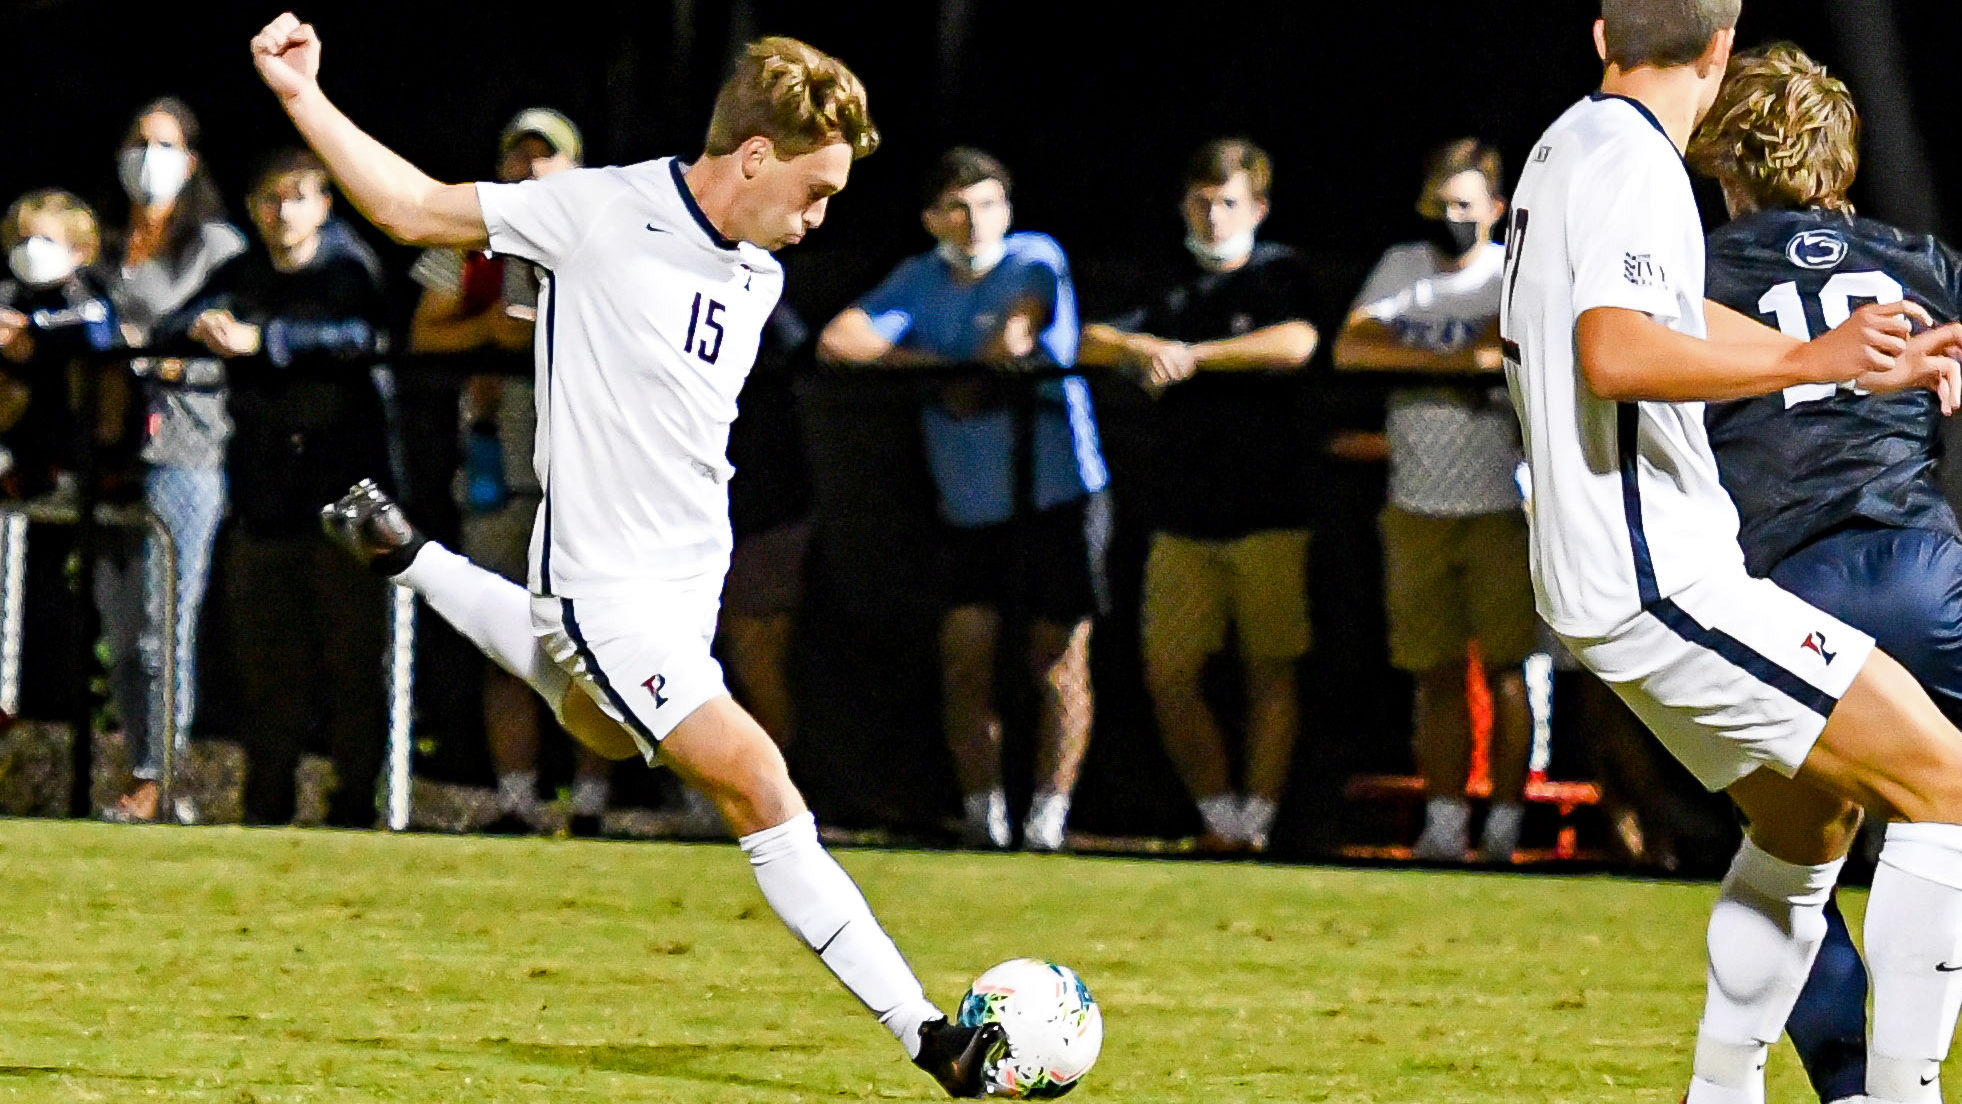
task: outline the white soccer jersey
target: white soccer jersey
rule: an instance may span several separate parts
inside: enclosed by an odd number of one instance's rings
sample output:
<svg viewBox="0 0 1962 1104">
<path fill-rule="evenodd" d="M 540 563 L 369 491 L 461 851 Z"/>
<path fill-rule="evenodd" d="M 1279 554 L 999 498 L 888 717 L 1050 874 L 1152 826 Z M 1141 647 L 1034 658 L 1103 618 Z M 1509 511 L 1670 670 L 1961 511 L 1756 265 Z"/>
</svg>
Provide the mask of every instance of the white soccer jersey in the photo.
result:
<svg viewBox="0 0 1962 1104">
<path fill-rule="evenodd" d="M 1704 237 L 1688 177 L 1677 149 L 1647 109 L 1630 99 L 1598 93 L 1568 109 L 1536 143 L 1516 192 L 1501 323 L 1508 346 L 1508 379 L 1522 428 L 1534 487 L 1532 566 L 1539 611 L 1552 628 L 1567 637 L 1600 637 L 1707 575 L 1743 571 L 1736 510 L 1722 487 L 1703 426 L 1703 403 L 1611 402 L 1593 395 L 1578 367 L 1575 321 L 1589 308 L 1614 307 L 1641 311 L 1680 333 L 1704 337 Z"/>
<path fill-rule="evenodd" d="M 550 272 L 538 307 L 535 466 L 544 494 L 532 539 L 529 589 L 538 594 L 572 598 L 598 597 L 726 572 L 732 540 L 728 515 L 726 445 L 739 393 L 756 357 L 763 327 L 783 290 L 782 268 L 766 250 L 722 238 L 696 205 L 675 159 L 662 159 L 621 168 L 581 169 L 516 184 L 477 185 L 492 250 L 533 261 Z"/>
</svg>

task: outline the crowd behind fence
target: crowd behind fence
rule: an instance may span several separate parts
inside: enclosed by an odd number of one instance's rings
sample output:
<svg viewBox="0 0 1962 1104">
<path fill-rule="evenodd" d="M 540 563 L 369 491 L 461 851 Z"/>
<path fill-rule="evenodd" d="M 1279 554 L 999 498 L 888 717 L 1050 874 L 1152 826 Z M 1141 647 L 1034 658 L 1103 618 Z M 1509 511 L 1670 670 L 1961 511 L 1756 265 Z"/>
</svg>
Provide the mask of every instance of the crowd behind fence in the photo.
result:
<svg viewBox="0 0 1962 1104">
<path fill-rule="evenodd" d="M 1516 424 L 1494 370 L 1504 169 L 1476 139 L 1444 146 L 1411 185 L 1428 237 L 1388 247 L 1362 286 L 1335 288 L 1307 255 L 1260 238 L 1275 166 L 1252 142 L 1226 138 L 1194 153 L 1176 201 L 1188 231 L 1183 257 L 1113 288 L 1080 286 L 1062 243 L 1013 226 L 1010 171 L 979 149 L 950 150 L 923 185 L 921 217 L 935 243 L 824 319 L 779 306 L 732 430 L 734 553 L 719 647 L 737 696 L 766 723 L 827 821 L 879 838 L 956 839 L 975 847 L 1190 847 L 1211 853 L 1408 855 L 1439 862 L 1609 855 L 1666 866 L 1727 854 L 1731 826 L 1677 780 L 1612 700 L 1562 660 L 1530 610 Z M 72 812 L 133 820 L 213 818 L 182 785 L 187 751 L 220 736 L 244 747 L 242 818 L 283 824 L 305 805 L 294 771 L 311 748 L 335 761 L 325 820 L 335 825 L 714 834 L 713 817 L 679 786 L 582 756 L 447 627 L 321 540 L 313 514 L 355 479 L 378 479 L 427 534 L 518 580 L 540 489 L 529 471 L 531 346 L 543 273 L 489 254 L 431 250 L 404 272 L 385 271 L 304 150 L 273 151 L 248 181 L 249 234 L 232 227 L 196 154 L 196 117 L 169 98 L 136 113 L 117 161 L 130 206 L 119 227 L 57 189 L 20 197 L 0 227 L 14 277 L 0 285 L 0 482 L 0 711 L 122 737 L 129 773 L 101 794 L 95 739 L 72 739 Z M 535 108 L 517 116 L 496 145 L 498 178 L 519 181 L 577 167 L 579 130 L 559 113 Z M 387 306 L 391 282 L 416 291 L 407 320 Z"/>
</svg>

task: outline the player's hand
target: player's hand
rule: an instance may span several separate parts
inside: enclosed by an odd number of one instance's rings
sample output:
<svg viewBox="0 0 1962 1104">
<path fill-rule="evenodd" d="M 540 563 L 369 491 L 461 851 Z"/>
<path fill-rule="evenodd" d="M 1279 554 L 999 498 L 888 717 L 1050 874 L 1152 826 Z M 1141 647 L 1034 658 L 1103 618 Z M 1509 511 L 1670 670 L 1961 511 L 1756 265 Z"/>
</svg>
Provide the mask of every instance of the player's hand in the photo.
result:
<svg viewBox="0 0 1962 1104">
<path fill-rule="evenodd" d="M 1904 342 L 1902 351 L 1887 369 L 1864 374 L 1855 381 L 1858 387 L 1871 393 L 1885 393 L 1919 388 L 1935 391 L 1939 398 L 1944 415 L 1953 414 L 1962 403 L 1962 330 L 1962 323 L 1951 323 L 1941 327 L 1925 330 Z"/>
<path fill-rule="evenodd" d="M 311 88 L 317 88 L 317 76 L 320 64 L 321 42 L 313 27 L 289 12 L 280 15 L 251 40 L 251 50 L 255 66 L 264 81 L 283 102 L 292 100 Z"/>
<path fill-rule="evenodd" d="M 1907 348 L 1915 323 L 1932 327 L 1932 318 L 1920 304 L 1904 301 L 1887 304 L 1872 303 L 1855 310 L 1845 323 L 1809 342 L 1793 348 L 1792 355 L 1802 359 L 1801 377 L 1816 382 L 1844 382 L 1866 374 L 1885 374 L 1895 367 L 1895 361 Z"/>
</svg>

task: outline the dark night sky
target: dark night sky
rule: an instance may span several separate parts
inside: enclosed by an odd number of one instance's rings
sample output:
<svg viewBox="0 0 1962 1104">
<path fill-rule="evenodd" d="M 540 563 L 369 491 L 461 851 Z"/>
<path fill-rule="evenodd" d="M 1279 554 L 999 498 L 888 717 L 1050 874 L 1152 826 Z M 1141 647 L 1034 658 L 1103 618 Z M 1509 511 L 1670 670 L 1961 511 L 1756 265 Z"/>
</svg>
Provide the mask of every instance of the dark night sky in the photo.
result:
<svg viewBox="0 0 1962 1104">
<path fill-rule="evenodd" d="M 1596 8 L 1589 0 L 1530 0 L 1179 4 L 1146 18 L 1140 5 L 1064 0 L 978 0 L 955 99 L 935 96 L 936 5 L 924 0 L 830 4 L 756 0 L 751 30 L 795 34 L 844 57 L 867 80 L 887 147 L 860 167 L 827 228 L 786 261 L 835 273 L 827 282 L 845 286 L 926 245 L 915 218 L 914 180 L 939 149 L 960 140 L 991 148 L 1016 170 L 1019 224 L 1056 233 L 1088 272 L 1177 241 L 1171 201 L 1179 160 L 1197 141 L 1221 133 L 1248 133 L 1274 151 L 1279 173 L 1271 233 L 1352 268 L 1407 231 L 1416 167 L 1426 147 L 1467 132 L 1487 136 L 1516 158 L 1547 123 L 1599 77 L 1587 30 Z M 694 9 L 691 61 L 675 68 L 670 3 L 602 0 L 517 4 L 447 0 L 317 0 L 299 14 L 318 23 L 326 45 L 324 85 L 359 123 L 436 175 L 458 179 L 484 173 L 498 124 L 517 108 L 539 101 L 563 107 L 586 127 L 595 161 L 621 161 L 695 149 L 731 33 L 730 5 L 716 0 L 672 0 Z M 134 105 L 163 91 L 183 95 L 206 117 L 206 152 L 230 197 L 254 154 L 293 135 L 248 65 L 246 40 L 278 7 L 262 0 L 196 0 L 140 5 L 121 0 L 14 0 L 0 12 L 9 61 L 0 70 L 0 105 L 13 133 L 0 169 L 0 195 L 56 182 L 96 199 L 116 196 L 110 155 Z M 1959 121 L 1947 56 L 1962 14 L 1940 0 L 1906 0 L 1898 5 L 1922 132 L 1932 145 L 1944 209 L 1962 199 L 1962 155 L 1943 142 Z M 1821 0 L 1749 0 L 1741 40 L 1792 37 L 1831 63 L 1840 58 Z"/>
</svg>

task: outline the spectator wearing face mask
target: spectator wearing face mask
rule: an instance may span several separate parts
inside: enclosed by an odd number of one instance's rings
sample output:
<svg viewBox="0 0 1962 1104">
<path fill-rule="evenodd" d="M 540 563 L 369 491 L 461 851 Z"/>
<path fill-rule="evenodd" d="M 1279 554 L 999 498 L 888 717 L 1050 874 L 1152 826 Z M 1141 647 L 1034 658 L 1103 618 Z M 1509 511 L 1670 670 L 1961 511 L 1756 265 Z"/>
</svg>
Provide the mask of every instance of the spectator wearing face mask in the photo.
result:
<svg viewBox="0 0 1962 1104">
<path fill-rule="evenodd" d="M 352 482 L 389 473 L 383 405 L 369 365 L 384 345 L 380 270 L 376 257 L 345 223 L 333 218 L 328 175 L 313 153 L 293 148 L 273 154 L 252 174 L 247 206 L 260 242 L 220 270 L 193 309 L 187 334 L 227 361 L 236 431 L 229 464 L 235 526 L 227 551 L 229 633 L 238 691 L 237 728 L 250 753 L 245 815 L 252 823 L 285 823 L 295 814 L 295 766 L 317 728 L 336 766 L 339 784 L 329 804 L 328 823 L 343 827 L 372 827 L 386 714 L 381 662 L 386 634 L 384 582 L 320 538 L 318 511 Z"/>
<path fill-rule="evenodd" d="M 1152 494 L 1154 530 L 1145 570 L 1141 625 L 1147 677 L 1163 742 L 1202 815 L 1207 850 L 1265 850 L 1286 781 L 1300 719 L 1295 663 L 1309 650 L 1311 637 L 1306 592 L 1309 492 L 1302 477 L 1303 435 L 1296 378 L 1317 347 L 1309 271 L 1294 249 L 1255 238 L 1268 212 L 1273 169 L 1267 153 L 1245 139 L 1221 139 L 1202 146 L 1188 162 L 1180 204 L 1192 264 L 1150 291 L 1142 305 L 1111 324 L 1085 327 L 1082 362 L 1134 368 L 1157 395 Z M 1247 694 L 1245 784 L 1235 788 L 1220 727 L 1202 694 L 1203 665 L 1225 645 L 1229 626 L 1235 630 Z"/>
<path fill-rule="evenodd" d="M 120 344 L 114 309 L 93 266 L 99 251 L 99 230 L 95 214 L 80 200 L 65 192 L 44 189 L 16 199 L 0 222 L 0 249 L 4 249 L 11 278 L 0 282 L 0 447 L 0 485 L 11 498 L 35 497 L 53 490 L 73 468 L 78 427 L 71 398 L 72 365 L 78 355 L 107 350 Z"/>
<path fill-rule="evenodd" d="M 226 503 L 225 456 L 232 432 L 222 360 L 176 356 L 139 359 L 133 399 L 141 406 L 140 452 L 145 502 L 168 530 L 177 552 L 176 626 L 163 627 L 164 560 L 155 540 L 112 542 L 99 564 L 96 585 L 108 648 L 111 700 L 136 757 L 136 787 L 120 799 L 112 815 L 119 819 L 146 821 L 157 818 L 158 783 L 163 761 L 162 632 L 174 630 L 176 664 L 175 733 L 180 753 L 195 723 L 197 629 L 208 580 L 213 543 Z M 196 298 L 216 270 L 245 250 L 246 239 L 224 219 L 222 201 L 196 149 L 200 127 L 190 107 L 172 96 L 146 104 L 134 116 L 117 156 L 118 175 L 129 202 L 127 220 L 102 271 L 130 346 L 139 350 L 158 340 L 181 340 L 181 334 L 158 334 L 158 324 Z M 186 805 L 173 813 L 188 820 L 193 811 Z M 125 396 L 112 390 L 112 404 L 120 406 Z"/>
<path fill-rule="evenodd" d="M 1417 679 L 1414 749 L 1427 794 L 1426 824 L 1415 848 L 1416 858 L 1462 862 L 1468 849 L 1471 725 L 1466 688 L 1469 643 L 1477 640 L 1493 688 L 1492 801 L 1479 846 L 1486 861 L 1509 862 L 1518 842 L 1532 733 L 1521 664 L 1536 648 L 1534 603 L 1528 571 L 1527 530 L 1516 473 L 1523 461 L 1519 431 L 1503 378 L 1497 323 L 1505 248 L 1490 239 L 1505 210 L 1500 157 L 1491 147 L 1467 137 L 1431 154 L 1417 208 L 1430 227 L 1429 239 L 1389 248 L 1367 280 L 1334 350 L 1337 368 L 1430 374 L 1435 385 L 1398 387 L 1389 397 L 1386 425 L 1390 463 L 1389 502 L 1381 514 L 1391 659 Z"/>
<path fill-rule="evenodd" d="M 990 379 L 964 378 L 948 383 L 922 416 L 923 439 L 940 502 L 947 606 L 940 633 L 945 730 L 964 797 L 968 843 L 1004 849 L 1014 842 L 1001 769 L 1001 719 L 995 699 L 994 672 L 1004 611 L 1019 603 L 1031 616 L 1026 667 L 1042 687 L 1035 794 L 1023 835 L 1031 850 L 1062 848 L 1070 800 L 1088 742 L 1092 715 L 1088 654 L 1092 615 L 1100 604 L 1102 553 L 1109 528 L 1105 470 L 1088 385 L 1071 375 L 1041 385 L 1028 457 L 1016 457 L 1014 415 Z M 1030 362 L 1066 366 L 1074 363 L 1078 334 L 1075 295 L 1066 258 L 1056 240 L 1035 232 L 1011 233 L 1010 176 L 1002 163 L 982 151 L 963 147 L 945 153 L 926 183 L 922 220 L 938 247 L 901 263 L 882 283 L 829 323 L 819 340 L 819 355 L 832 362 L 888 366 Z M 1016 465 L 1032 463 L 1034 512 L 1017 520 Z"/>
</svg>

